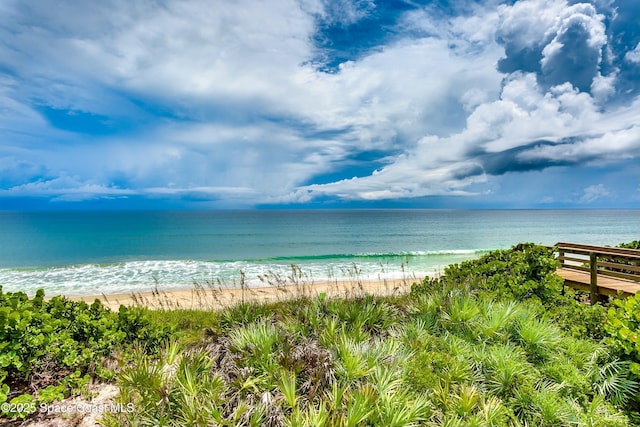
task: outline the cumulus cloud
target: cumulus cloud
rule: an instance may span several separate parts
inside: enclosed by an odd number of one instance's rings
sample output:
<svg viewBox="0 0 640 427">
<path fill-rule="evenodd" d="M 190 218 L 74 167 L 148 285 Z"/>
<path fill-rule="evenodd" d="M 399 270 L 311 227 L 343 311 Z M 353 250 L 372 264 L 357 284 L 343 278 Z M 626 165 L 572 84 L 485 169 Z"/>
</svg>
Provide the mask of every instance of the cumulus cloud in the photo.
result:
<svg viewBox="0 0 640 427">
<path fill-rule="evenodd" d="M 557 86 L 546 92 L 538 85 L 533 74 L 514 75 L 504 86 L 500 100 L 479 105 L 468 117 L 465 129 L 461 132 L 448 137 L 423 137 L 413 150 L 372 175 L 321 186 L 306 187 L 308 192 L 356 199 L 410 197 L 449 194 L 467 194 L 464 189 L 471 184 L 486 182 L 489 176 L 515 172 L 542 170 L 551 166 L 595 163 L 599 165 L 635 158 L 640 150 L 640 128 L 634 124 L 632 115 L 639 110 L 636 104 L 605 115 L 598 111 L 593 97 L 579 92 L 568 84 Z"/>
<path fill-rule="evenodd" d="M 558 17 L 555 25 L 549 30 L 553 32 L 553 38 L 542 50 L 541 68 L 544 81 L 551 85 L 555 85 L 570 82 L 576 87 L 585 92 L 589 90 L 594 79 L 598 74 L 602 56 L 602 49 L 607 41 L 603 22 L 604 16 L 597 13 L 594 5 L 579 3 L 563 9 L 562 14 Z"/>
<path fill-rule="evenodd" d="M 614 93 L 615 74 L 604 77 L 600 73 L 601 51 L 606 42 L 603 18 L 590 3 L 570 5 L 563 2 L 521 1 L 512 6 L 502 6 L 499 11 L 500 21 L 496 34 L 506 45 L 506 54 L 521 55 L 518 69 L 527 69 L 527 56 L 536 58 L 535 65 L 529 64 L 537 73 L 524 73 L 516 69 L 508 75 L 498 99 L 492 101 L 476 89 L 469 90 L 460 98 L 466 109 L 471 111 L 461 132 L 446 137 L 426 136 L 411 150 L 391 164 L 371 175 L 326 185 L 306 187 L 307 192 L 359 199 L 404 197 L 460 193 L 471 184 L 485 182 L 488 176 L 528 170 L 542 170 L 550 166 L 580 164 L 598 159 L 600 163 L 635 158 L 640 149 L 640 139 L 636 119 L 631 116 L 639 111 L 637 102 L 603 112 L 601 104 Z"/>
<path fill-rule="evenodd" d="M 595 4 L 548 0 L 523 0 L 498 7 L 475 5 L 469 13 L 449 17 L 431 7 L 405 7 L 385 30 L 394 37 L 380 38 L 379 44 L 340 63 L 329 73 L 318 63 L 333 40 L 322 30 L 332 26 L 346 29 L 381 12 L 380 4 L 370 1 L 279 0 L 263 3 L 247 0 L 209 4 L 198 0 L 136 3 L 114 0 L 108 3 L 64 1 L 54 10 L 45 2 L 13 2 L 3 10 L 0 28 L 0 138 L 1 194 L 48 196 L 73 199 L 128 196 L 224 198 L 242 204 L 310 202 L 319 197 L 365 200 L 476 194 L 494 176 L 561 165 L 590 164 L 599 158 L 611 163 L 637 157 L 639 101 L 613 102 L 620 91 L 617 68 L 607 62 L 607 18 Z M 99 117 L 109 124 L 110 133 L 74 132 L 71 117 Z M 350 165 L 373 152 L 377 157 L 350 176 Z M 621 57 L 637 64 L 637 46 Z M 68 121 L 66 128 L 52 119 L 52 112 Z"/>
<path fill-rule="evenodd" d="M 506 57 L 500 61 L 500 69 L 505 72 L 513 72 L 519 70 L 538 73 L 539 80 L 549 86 L 559 85 L 568 82 L 582 91 L 589 92 L 594 79 L 600 74 L 602 62 L 602 51 L 607 42 L 605 23 L 605 16 L 597 12 L 596 7 L 589 3 L 578 3 L 571 5 L 562 0 L 525 0 L 516 3 L 512 6 L 503 6 L 499 8 L 501 20 L 496 35 L 504 42 Z"/>
</svg>

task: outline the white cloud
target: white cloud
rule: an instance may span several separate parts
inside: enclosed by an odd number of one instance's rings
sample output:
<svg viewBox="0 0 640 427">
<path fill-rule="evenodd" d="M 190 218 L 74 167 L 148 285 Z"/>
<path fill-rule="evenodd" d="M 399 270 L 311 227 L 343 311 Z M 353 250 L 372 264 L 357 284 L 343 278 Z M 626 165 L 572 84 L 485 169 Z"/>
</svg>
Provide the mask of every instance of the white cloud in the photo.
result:
<svg viewBox="0 0 640 427">
<path fill-rule="evenodd" d="M 605 16 L 597 12 L 596 5 L 585 2 L 570 4 L 564 0 L 523 0 L 511 5 L 504 5 L 499 8 L 500 22 L 497 28 L 496 36 L 505 43 L 507 57 L 500 63 L 503 68 L 512 71 L 521 67 L 527 71 L 540 71 L 539 79 L 549 86 L 559 85 L 568 82 L 585 92 L 589 91 L 594 79 L 600 75 L 603 57 L 602 52 L 607 46 L 607 38 L 605 24 Z"/>
<path fill-rule="evenodd" d="M 471 184 L 485 182 L 487 178 L 482 160 L 474 153 L 480 148 L 497 155 L 512 149 L 524 148 L 538 140 L 557 143 L 570 142 L 545 148 L 576 152 L 585 148 L 584 155 L 574 157 L 578 162 L 597 152 L 611 158 L 629 158 L 637 155 L 638 142 L 631 125 L 638 120 L 631 117 L 638 111 L 638 104 L 626 105 L 610 111 L 602 111 L 599 103 L 611 93 L 611 88 L 615 83 L 615 76 L 603 77 L 599 75 L 594 82 L 594 97 L 580 92 L 567 83 L 553 87 L 547 92 L 538 83 L 535 74 L 514 73 L 508 77 L 498 99 L 495 93 L 481 91 L 477 82 L 465 91 L 460 91 L 459 98 L 464 108 L 471 111 L 463 130 L 439 136 L 429 132 L 394 162 L 369 176 L 305 188 L 303 193 L 328 194 L 357 199 L 407 197 L 460 193 Z M 524 2 L 500 8 L 501 21 L 498 32 L 517 32 L 516 41 L 526 48 L 531 40 L 549 43 L 577 22 L 587 28 L 586 42 L 594 51 L 600 49 L 605 41 L 601 16 L 589 5 L 568 5 L 563 1 L 541 2 Z M 466 22 L 460 17 L 456 23 L 458 28 L 480 28 L 472 23 L 482 21 L 485 16 L 477 16 Z M 519 160 L 534 160 L 535 149 L 518 156 Z M 490 52 L 491 44 L 485 44 L 483 54 Z M 493 22 L 492 14 L 488 11 L 486 22 Z M 611 143 L 614 136 L 623 138 Z M 471 57 L 467 55 L 463 61 L 469 61 Z M 476 36 L 479 41 L 487 37 Z"/>
<path fill-rule="evenodd" d="M 374 3 L 365 1 L 331 3 L 338 8 L 328 11 L 328 2 L 283 0 L 204 3 L 196 0 L 158 3 L 122 1 L 106 4 L 91 2 L 61 2 L 56 8 L 14 4 L 0 20 L 0 58 L 15 77 L 0 77 L 0 133 L 3 137 L 0 157 L 26 165 L 22 171 L 6 168 L 12 186 L 33 172 L 33 183 L 10 187 L 13 194 L 61 194 L 75 197 L 132 195 L 209 195 L 253 202 L 308 201 L 319 195 L 365 200 L 470 193 L 470 185 L 486 183 L 490 174 L 485 157 L 522 149 L 514 161 L 559 160 L 568 155 L 582 162 L 599 155 L 611 160 L 633 158 L 637 149 L 637 102 L 607 110 L 602 104 L 615 93 L 616 75 L 591 74 L 591 96 L 569 83 L 545 86 L 537 74 L 524 72 L 501 74 L 495 66 L 506 53 L 497 40 L 508 39 L 510 48 L 540 48 L 543 69 L 550 71 L 565 47 L 564 34 L 578 27 L 585 29 L 583 41 L 590 51 L 599 52 L 606 42 L 602 16 L 592 6 L 555 0 L 525 0 L 497 8 L 476 6 L 475 15 L 442 20 L 423 9 L 403 16 L 397 30 L 410 33 L 340 66 L 334 74 L 320 72 L 309 62 L 319 53 L 313 43 L 318 19 L 346 25 L 374 12 Z M 85 136 L 53 129 L 36 109 L 42 105 L 101 114 L 132 123 L 133 131 L 114 136 Z M 314 177 L 340 169 L 351 156 L 376 150 L 386 156 L 371 174 L 321 185 L 307 185 Z M 529 146 L 540 139 L 557 145 Z M 55 179 L 36 178 L 44 172 Z"/>
<path fill-rule="evenodd" d="M 640 42 L 639 42 L 634 49 L 630 51 L 625 54 L 625 59 L 630 62 L 639 63 L 640 63 Z"/>
<path fill-rule="evenodd" d="M 355 23 L 364 18 L 375 10 L 376 5 L 374 0 L 322 0 L 322 8 L 316 9 L 316 13 L 321 16 L 324 22 L 328 24 L 346 26 Z"/>
<path fill-rule="evenodd" d="M 76 67 L 74 73 L 90 74 L 88 64 L 99 71 L 92 77 L 108 85 L 118 85 L 152 99 L 164 99 L 189 113 L 192 108 L 204 121 L 187 123 L 170 122 L 130 139 L 107 139 L 97 144 L 74 147 L 75 157 L 64 160 L 65 153 L 57 156 L 57 168 L 103 178 L 118 174 L 139 189 L 155 184 L 155 188 L 173 183 L 180 188 L 208 187 L 250 188 L 254 189 L 253 199 L 281 197 L 318 174 L 330 171 L 333 164 L 352 152 L 391 149 L 399 142 L 414 145 L 422 134 L 446 134 L 455 129 L 447 116 L 464 102 L 469 105 L 469 92 L 483 86 L 482 94 L 475 94 L 476 103 L 498 92 L 500 77 L 493 67 L 502 50 L 491 44 L 480 54 L 470 55 L 450 50 L 447 40 L 429 38 L 399 42 L 354 62 L 345 63 L 337 74 L 320 73 L 304 63 L 312 54 L 309 36 L 314 29 L 312 20 L 296 4 L 283 1 L 258 6 L 233 3 L 215 13 L 201 10 L 195 2 L 171 3 L 168 9 L 138 9 L 130 17 L 115 9 L 112 27 L 100 24 L 110 32 L 92 34 L 88 38 L 54 41 L 77 58 L 65 68 Z M 285 122 L 256 120 L 256 116 L 292 117 L 311 129 L 340 131 L 332 139 L 311 137 Z M 240 123 L 215 123 L 216 115 L 227 104 Z M 396 193 L 370 191 L 370 197 L 405 193 L 400 187 Z M 81 166 L 71 164 L 79 155 L 85 160 Z M 210 116 L 214 123 L 205 123 Z M 423 190 L 409 189 L 417 194 Z"/>
<path fill-rule="evenodd" d="M 598 184 L 596 185 L 592 185 L 587 187 L 583 189 L 583 194 L 580 199 L 580 203 L 591 203 L 600 199 L 610 197 L 610 190 L 602 184 Z"/>
<path fill-rule="evenodd" d="M 55 201 L 81 201 L 102 198 L 124 197 L 136 194 L 136 191 L 114 187 L 91 182 L 83 181 L 78 177 L 64 176 L 59 177 L 50 179 L 44 179 L 16 186 L 6 189 L 0 189 L 0 195 L 7 196 L 49 196 Z"/>
<path fill-rule="evenodd" d="M 558 17 L 563 16 L 563 11 L 566 7 L 566 3 L 561 0 L 524 0 L 511 5 L 501 5 L 498 9 L 500 19 L 497 29 L 497 36 L 503 38 L 508 38 L 517 48 L 522 49 L 531 48 L 549 38 L 549 34 L 558 21 Z"/>
<path fill-rule="evenodd" d="M 576 142 L 552 146 L 539 146 L 523 152 L 518 157 L 523 160 L 542 160 L 542 159 L 573 163 L 581 163 L 587 161 L 599 163 L 609 162 L 613 160 L 623 160 L 635 158 L 640 150 L 640 126 L 633 126 L 629 128 L 618 130 L 613 130 L 597 137 L 585 138 Z"/>
<path fill-rule="evenodd" d="M 519 148 L 524 150 L 505 159 L 512 162 L 511 170 L 518 170 L 517 162 L 532 164 L 543 161 L 577 163 L 592 162 L 600 166 L 607 162 L 636 158 L 640 148 L 640 127 L 631 124 L 636 120 L 631 116 L 639 110 L 636 103 L 605 115 L 597 111 L 594 99 L 587 94 L 580 93 L 567 84 L 553 88 L 549 93 L 543 93 L 532 74 L 518 74 L 506 83 L 500 100 L 479 105 L 467 119 L 467 126 L 462 132 L 446 137 L 429 136 L 422 138 L 415 148 L 378 172 L 366 177 L 342 181 L 326 185 L 308 187 L 304 190 L 319 194 L 329 194 L 350 199 L 389 198 L 450 194 L 464 194 L 469 185 L 487 182 L 485 155 L 501 156 L 509 150 Z M 542 145 L 526 148 L 540 139 L 557 145 Z M 498 174 L 509 170 L 509 165 L 498 167 Z M 590 130 L 598 136 L 588 136 Z M 483 147 L 483 152 L 473 154 Z"/>
<path fill-rule="evenodd" d="M 593 79 L 597 74 L 602 58 L 602 48 L 607 42 L 603 20 L 604 16 L 597 13 L 593 5 L 585 3 L 578 3 L 565 8 L 555 21 L 555 25 L 548 30 L 553 36 L 552 40 L 543 48 L 541 61 L 542 71 L 552 83 L 558 84 L 569 81 L 578 86 L 590 86 Z"/>
<path fill-rule="evenodd" d="M 597 75 L 593 80 L 591 87 L 591 92 L 593 96 L 597 103 L 602 104 L 608 99 L 615 94 L 615 87 L 617 72 L 613 72 L 608 76 Z"/>
</svg>

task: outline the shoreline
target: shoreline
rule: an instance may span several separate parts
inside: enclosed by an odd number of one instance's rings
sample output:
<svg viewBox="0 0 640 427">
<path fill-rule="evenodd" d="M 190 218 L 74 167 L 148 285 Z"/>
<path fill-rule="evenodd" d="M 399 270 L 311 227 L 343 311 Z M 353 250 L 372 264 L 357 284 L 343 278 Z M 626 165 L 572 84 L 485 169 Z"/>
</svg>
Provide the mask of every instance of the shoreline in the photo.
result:
<svg viewBox="0 0 640 427">
<path fill-rule="evenodd" d="M 422 280 L 416 276 L 398 279 L 362 280 L 338 280 L 313 283 L 295 283 L 278 286 L 234 288 L 196 287 L 189 289 L 164 289 L 160 288 L 151 291 L 79 296 L 67 296 L 70 301 L 83 301 L 91 305 L 97 298 L 104 306 L 117 311 L 121 305 L 128 306 L 139 306 L 151 309 L 181 309 L 210 310 L 221 309 L 242 302 L 255 302 L 262 303 L 275 302 L 303 297 L 314 297 L 324 293 L 328 297 L 355 297 L 369 294 L 381 296 L 401 295 L 410 291 L 412 284 Z"/>
</svg>

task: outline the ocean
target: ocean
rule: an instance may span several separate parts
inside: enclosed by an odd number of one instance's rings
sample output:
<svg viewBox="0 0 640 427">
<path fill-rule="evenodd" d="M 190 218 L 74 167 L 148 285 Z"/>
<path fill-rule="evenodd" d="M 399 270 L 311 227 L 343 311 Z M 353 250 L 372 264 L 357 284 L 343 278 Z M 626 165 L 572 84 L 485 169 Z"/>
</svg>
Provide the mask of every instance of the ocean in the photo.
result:
<svg viewBox="0 0 640 427">
<path fill-rule="evenodd" d="M 268 278 L 285 278 L 292 274 L 292 264 L 300 281 L 315 283 L 331 280 L 375 280 L 405 278 L 421 280 L 425 275 L 442 272 L 447 265 L 478 257 L 490 250 L 508 248 L 520 242 L 531 242 L 549 245 L 562 241 L 603 245 L 615 245 L 640 238 L 640 211 L 633 210 L 266 210 L 246 211 L 0 212 L 0 283 L 4 291 L 24 291 L 31 295 L 39 288 L 43 288 L 47 295 L 91 295 L 164 289 L 192 288 L 194 284 L 237 287 L 242 279 L 248 286 L 264 286 Z"/>
</svg>

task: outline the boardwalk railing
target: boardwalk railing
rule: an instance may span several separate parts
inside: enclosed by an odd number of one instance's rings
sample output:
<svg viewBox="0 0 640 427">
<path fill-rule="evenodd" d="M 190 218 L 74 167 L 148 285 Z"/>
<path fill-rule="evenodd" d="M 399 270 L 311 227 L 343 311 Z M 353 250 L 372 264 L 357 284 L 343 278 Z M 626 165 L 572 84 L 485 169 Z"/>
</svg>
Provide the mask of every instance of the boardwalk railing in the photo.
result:
<svg viewBox="0 0 640 427">
<path fill-rule="evenodd" d="M 590 298 L 592 305 L 596 302 L 599 294 L 610 295 L 616 295 L 620 293 L 627 295 L 635 294 L 640 287 L 640 250 L 621 248 L 616 248 L 560 242 L 556 244 L 558 252 L 558 259 L 561 264 L 561 268 L 558 272 L 569 286 L 590 291 Z M 580 274 L 572 274 L 573 271 Z"/>
</svg>

